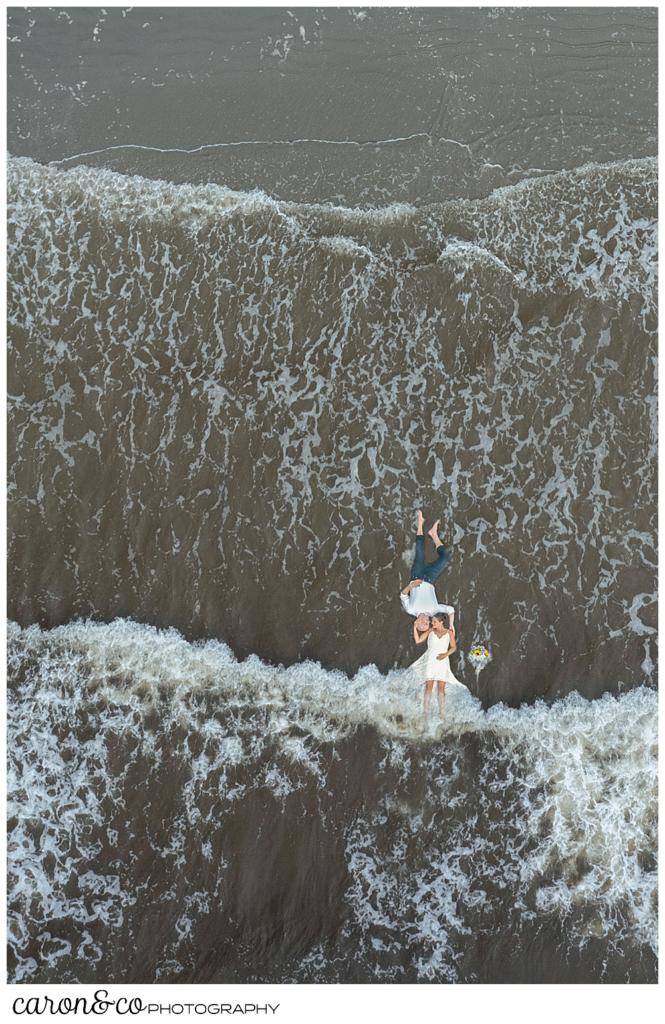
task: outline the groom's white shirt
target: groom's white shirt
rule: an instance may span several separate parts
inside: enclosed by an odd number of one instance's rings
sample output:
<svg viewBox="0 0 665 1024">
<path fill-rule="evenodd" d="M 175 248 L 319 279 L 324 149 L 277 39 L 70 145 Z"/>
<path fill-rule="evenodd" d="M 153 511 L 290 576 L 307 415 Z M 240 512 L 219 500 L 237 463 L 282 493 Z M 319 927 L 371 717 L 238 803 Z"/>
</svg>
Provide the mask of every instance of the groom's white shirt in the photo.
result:
<svg viewBox="0 0 665 1024">
<path fill-rule="evenodd" d="M 454 609 L 450 606 L 438 603 L 436 592 L 434 587 L 431 583 L 424 581 L 414 588 L 407 594 L 400 593 L 400 600 L 405 611 L 412 616 L 423 614 L 431 615 L 437 612 L 441 612 L 454 615 Z"/>
</svg>

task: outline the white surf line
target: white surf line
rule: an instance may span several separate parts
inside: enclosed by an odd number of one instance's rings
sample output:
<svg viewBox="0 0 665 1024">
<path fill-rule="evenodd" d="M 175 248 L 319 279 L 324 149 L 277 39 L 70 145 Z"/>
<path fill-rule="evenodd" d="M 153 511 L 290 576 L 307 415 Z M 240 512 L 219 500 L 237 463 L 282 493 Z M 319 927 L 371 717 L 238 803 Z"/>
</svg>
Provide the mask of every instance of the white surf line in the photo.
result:
<svg viewBox="0 0 665 1024">
<path fill-rule="evenodd" d="M 425 132 L 418 132 L 405 137 L 399 137 L 381 140 L 368 140 L 361 142 L 353 140 L 302 139 L 286 140 L 254 140 L 206 144 L 190 149 L 175 147 L 164 148 L 127 143 L 79 153 L 56 160 L 48 161 L 53 165 L 61 164 L 68 161 L 91 155 L 97 155 L 116 150 L 133 149 L 166 154 L 171 153 L 193 154 L 209 149 L 249 146 L 292 146 L 308 144 L 317 145 L 346 146 L 354 146 L 359 148 L 367 146 L 382 146 L 400 143 L 420 138 L 431 139 L 430 135 Z M 438 140 L 465 148 L 472 157 L 472 152 L 469 145 L 454 139 L 440 138 Z"/>
</svg>

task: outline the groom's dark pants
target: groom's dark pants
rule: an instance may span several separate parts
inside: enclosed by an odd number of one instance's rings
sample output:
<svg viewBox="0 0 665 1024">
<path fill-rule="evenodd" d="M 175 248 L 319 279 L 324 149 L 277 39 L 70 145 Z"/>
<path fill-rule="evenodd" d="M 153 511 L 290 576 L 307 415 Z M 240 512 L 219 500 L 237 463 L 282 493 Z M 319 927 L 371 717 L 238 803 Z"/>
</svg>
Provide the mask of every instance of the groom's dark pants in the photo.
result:
<svg viewBox="0 0 665 1024">
<path fill-rule="evenodd" d="M 432 563 L 426 566 L 425 559 L 425 547 L 424 536 L 420 535 L 416 535 L 416 549 L 410 577 L 411 580 L 420 579 L 433 584 L 437 578 L 450 561 L 450 554 L 442 544 L 437 547 L 437 559 Z"/>
</svg>

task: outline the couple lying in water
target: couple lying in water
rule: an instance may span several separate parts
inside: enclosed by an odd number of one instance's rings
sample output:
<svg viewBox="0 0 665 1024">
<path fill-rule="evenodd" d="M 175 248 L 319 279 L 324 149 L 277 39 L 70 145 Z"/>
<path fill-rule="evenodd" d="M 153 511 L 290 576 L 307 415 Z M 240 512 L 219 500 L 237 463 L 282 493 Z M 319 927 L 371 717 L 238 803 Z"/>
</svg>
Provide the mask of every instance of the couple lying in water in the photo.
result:
<svg viewBox="0 0 665 1024">
<path fill-rule="evenodd" d="M 437 559 L 428 566 L 425 562 L 425 542 L 423 530 L 424 519 L 419 509 L 417 515 L 416 552 L 412 567 L 410 581 L 401 593 L 400 598 L 406 612 L 415 617 L 413 636 L 417 644 L 427 642 L 427 652 L 411 666 L 424 683 L 424 716 L 428 715 L 434 683 L 436 682 L 440 717 L 443 718 L 446 682 L 458 682 L 451 671 L 449 659 L 456 649 L 455 631 L 453 626 L 454 608 L 438 603 L 434 585 L 436 579 L 450 561 L 450 556 L 438 537 L 438 520 L 428 533 L 436 547 Z"/>
</svg>

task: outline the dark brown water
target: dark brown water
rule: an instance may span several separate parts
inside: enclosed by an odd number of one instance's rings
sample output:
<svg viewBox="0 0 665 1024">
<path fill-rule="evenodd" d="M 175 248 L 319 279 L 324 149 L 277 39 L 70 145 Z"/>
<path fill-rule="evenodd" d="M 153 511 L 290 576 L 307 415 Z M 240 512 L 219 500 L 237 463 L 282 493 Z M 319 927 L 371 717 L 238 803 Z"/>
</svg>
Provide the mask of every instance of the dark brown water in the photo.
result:
<svg viewBox="0 0 665 1024">
<path fill-rule="evenodd" d="M 654 708 L 656 608 L 656 243 L 655 14 L 654 10 L 248 9 L 13 9 L 9 26 L 9 601 L 16 738 L 13 902 L 12 969 L 18 980 L 648 981 L 654 978 Z M 401 670 L 416 657 L 397 594 L 409 576 L 414 509 L 441 521 L 454 558 L 438 584 L 439 597 L 457 608 L 459 649 L 453 669 L 469 690 L 450 703 L 448 729 L 421 736 L 415 688 Z M 474 643 L 488 644 L 493 661 L 478 675 L 467 658 Z M 173 913 L 162 929 L 143 925 L 167 903 Z M 260 837 L 285 834 L 271 853 Z M 477 793 L 479 772 L 493 797 Z M 350 974 L 349 949 L 362 950 Z"/>
</svg>

